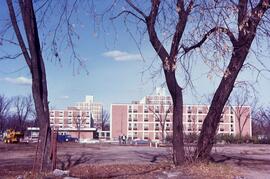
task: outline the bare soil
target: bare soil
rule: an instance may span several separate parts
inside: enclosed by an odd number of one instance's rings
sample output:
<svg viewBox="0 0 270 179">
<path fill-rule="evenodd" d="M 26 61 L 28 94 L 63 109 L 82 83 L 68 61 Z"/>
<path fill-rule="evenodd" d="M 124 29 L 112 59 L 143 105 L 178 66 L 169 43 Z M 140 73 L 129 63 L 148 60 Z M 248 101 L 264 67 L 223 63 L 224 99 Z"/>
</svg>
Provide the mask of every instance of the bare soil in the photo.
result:
<svg viewBox="0 0 270 179">
<path fill-rule="evenodd" d="M 169 147 L 151 148 L 148 146 L 123 146 L 104 144 L 88 144 L 64 143 L 58 145 L 58 155 L 57 168 L 65 170 L 70 170 L 72 176 L 82 178 L 232 178 L 236 177 L 249 178 L 270 178 L 270 145 L 220 145 L 213 148 L 213 159 L 214 163 L 208 165 L 199 163 L 185 165 L 177 168 L 173 167 L 170 156 L 171 150 Z M 19 175 L 23 175 L 32 169 L 35 152 L 35 144 L 6 144 L 0 143 L 0 178 L 15 178 Z"/>
</svg>

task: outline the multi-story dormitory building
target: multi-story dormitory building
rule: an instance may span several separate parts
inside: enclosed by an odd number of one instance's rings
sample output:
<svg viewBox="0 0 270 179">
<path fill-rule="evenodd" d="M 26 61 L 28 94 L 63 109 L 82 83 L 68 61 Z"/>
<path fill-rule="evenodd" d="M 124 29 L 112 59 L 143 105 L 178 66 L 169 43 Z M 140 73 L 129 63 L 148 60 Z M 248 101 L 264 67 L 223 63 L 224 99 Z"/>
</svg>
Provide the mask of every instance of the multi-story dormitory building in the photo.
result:
<svg viewBox="0 0 270 179">
<path fill-rule="evenodd" d="M 83 110 L 89 110 L 91 112 L 93 121 L 93 127 L 98 128 L 96 129 L 101 129 L 102 119 L 102 117 L 103 107 L 101 103 L 94 102 L 94 100 L 93 96 L 86 96 L 84 102 L 78 102 L 75 107 L 78 109 Z"/>
<path fill-rule="evenodd" d="M 125 135 L 129 138 L 134 139 L 142 139 L 161 140 L 161 138 L 168 135 L 172 135 L 172 101 L 171 97 L 159 92 L 154 95 L 145 97 L 140 101 L 135 101 L 130 104 L 111 104 L 111 138 L 116 139 L 121 135 Z M 250 108 L 249 106 L 236 107 L 230 107 L 226 106 L 223 111 L 217 133 L 237 135 L 241 129 L 243 135 L 252 135 L 251 127 Z M 205 105 L 184 105 L 183 110 L 183 119 L 184 131 L 186 134 L 193 133 L 200 133 L 204 119 L 208 113 L 209 106 Z M 241 115 L 235 114 L 241 112 Z"/>
<path fill-rule="evenodd" d="M 67 109 L 61 110 L 50 110 L 50 124 L 53 129 L 57 129 L 61 134 L 67 134 L 77 138 L 84 139 L 93 139 L 93 134 L 97 129 L 101 120 L 102 110 L 102 105 L 99 103 L 94 103 L 93 98 L 93 96 L 86 96 L 86 98 L 85 102 L 81 102 L 76 105 L 75 107 L 68 107 Z"/>
</svg>

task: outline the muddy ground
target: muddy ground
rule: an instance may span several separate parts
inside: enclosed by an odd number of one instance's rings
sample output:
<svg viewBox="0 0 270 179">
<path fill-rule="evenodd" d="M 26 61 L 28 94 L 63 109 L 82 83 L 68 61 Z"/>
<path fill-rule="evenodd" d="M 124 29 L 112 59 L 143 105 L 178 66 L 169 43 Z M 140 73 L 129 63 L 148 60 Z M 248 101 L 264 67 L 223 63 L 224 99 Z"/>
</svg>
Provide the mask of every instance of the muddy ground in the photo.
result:
<svg viewBox="0 0 270 179">
<path fill-rule="evenodd" d="M 147 168 L 151 171 L 159 169 L 159 171 L 168 170 L 169 164 L 166 164 L 171 161 L 170 154 L 172 149 L 164 147 L 156 148 L 151 148 L 148 146 L 122 146 L 106 144 L 88 144 L 67 143 L 58 145 L 58 155 L 57 168 L 65 170 L 69 169 L 76 174 L 80 167 L 82 170 L 79 176 L 83 176 L 82 173 L 87 170 L 82 169 L 88 166 L 101 166 L 106 169 L 105 164 L 109 170 L 114 170 L 109 167 L 115 166 L 119 168 L 119 166 L 126 168 L 124 171 L 128 171 L 128 168 L 136 167 Z M 213 160 L 216 163 L 232 167 L 236 171 L 239 176 L 246 178 L 270 178 L 270 145 L 259 145 L 249 144 L 247 145 L 222 145 L 214 147 L 213 152 Z M 0 178 L 16 178 L 16 176 L 21 175 L 28 171 L 31 171 L 35 152 L 35 144 L 6 144 L 0 143 Z M 122 178 L 128 178 L 122 170 Z M 167 176 L 159 177 L 157 178 L 166 178 Z M 110 176 L 112 178 L 118 175 Z M 155 175 L 151 175 L 151 178 Z"/>
</svg>

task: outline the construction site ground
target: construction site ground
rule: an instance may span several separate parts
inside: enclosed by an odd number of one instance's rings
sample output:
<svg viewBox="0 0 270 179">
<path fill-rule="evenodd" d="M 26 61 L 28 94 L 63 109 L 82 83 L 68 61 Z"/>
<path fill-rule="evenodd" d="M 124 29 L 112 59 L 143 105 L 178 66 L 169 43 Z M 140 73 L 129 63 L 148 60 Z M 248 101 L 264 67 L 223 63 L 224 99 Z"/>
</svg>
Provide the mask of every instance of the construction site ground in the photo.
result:
<svg viewBox="0 0 270 179">
<path fill-rule="evenodd" d="M 180 167 L 173 168 L 171 156 L 171 147 L 166 147 L 132 146 L 121 146 L 113 144 L 89 144 L 67 143 L 58 144 L 57 156 L 58 154 L 57 168 L 64 170 L 70 170 L 70 176 L 81 178 L 232 178 L 236 177 L 249 178 L 270 178 L 270 145 L 241 144 L 227 145 L 214 146 L 212 156 L 214 162 L 209 164 L 196 163 L 189 163 Z M 30 172 L 32 168 L 34 159 L 36 144 L 8 144 L 0 143 L 0 178 L 15 178 L 20 175 L 24 175 Z M 49 176 L 46 178 L 53 178 Z"/>
</svg>

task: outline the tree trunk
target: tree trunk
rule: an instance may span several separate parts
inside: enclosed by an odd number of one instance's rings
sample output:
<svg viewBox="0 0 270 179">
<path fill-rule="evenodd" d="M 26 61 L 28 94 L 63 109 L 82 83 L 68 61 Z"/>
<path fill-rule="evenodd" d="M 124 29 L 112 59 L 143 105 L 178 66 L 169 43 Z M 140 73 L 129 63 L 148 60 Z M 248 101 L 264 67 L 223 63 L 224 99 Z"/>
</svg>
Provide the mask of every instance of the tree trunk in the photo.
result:
<svg viewBox="0 0 270 179">
<path fill-rule="evenodd" d="M 164 70 L 167 85 L 173 101 L 173 151 L 173 160 L 175 165 L 178 165 L 183 164 L 185 157 L 184 145 L 183 140 L 183 105 L 182 90 L 178 84 L 176 79 L 175 76 L 175 71 L 168 71 Z"/>
<path fill-rule="evenodd" d="M 48 102 L 47 95 L 48 97 L 46 76 L 45 67 L 42 56 L 39 39 L 38 32 L 34 10 L 32 0 L 19 0 L 19 3 L 25 32 L 28 43 L 28 50 L 22 37 L 21 32 L 18 25 L 13 6 L 12 0 L 7 0 L 7 2 L 11 19 L 14 30 L 20 46 L 22 50 L 26 62 L 30 70 L 32 77 L 32 92 L 33 96 L 40 129 L 39 134 L 39 139 L 36 158 L 35 163 L 34 169 L 38 169 L 40 171 L 44 169 L 49 169 L 49 163 L 50 132 L 49 113 Z"/>
<path fill-rule="evenodd" d="M 252 40 L 239 47 L 235 47 L 232 54 L 231 60 L 219 85 L 216 91 L 210 106 L 209 111 L 203 123 L 202 129 L 199 138 L 195 155 L 195 158 L 198 158 L 202 160 L 208 160 L 210 156 L 210 153 L 214 143 L 214 138 L 216 134 L 220 120 L 223 109 L 227 101 L 234 86 L 234 83 L 243 65 L 249 50 Z M 241 41 L 239 42 L 244 42 L 243 38 Z"/>
<path fill-rule="evenodd" d="M 162 139 L 162 143 L 165 143 L 165 133 L 164 135 L 165 131 L 164 128 L 165 130 L 164 125 L 162 125 L 161 128 L 162 133 L 161 134 Z"/>
<path fill-rule="evenodd" d="M 242 141 L 242 133 L 241 122 L 240 124 L 241 120 L 241 116 L 238 120 L 239 125 L 238 123 L 239 131 L 239 136 L 241 143 Z"/>
</svg>

